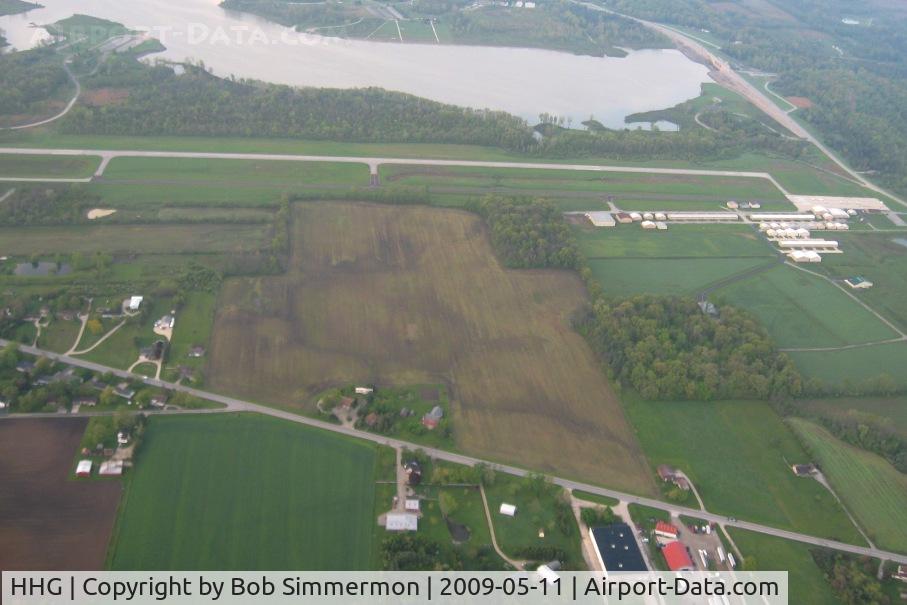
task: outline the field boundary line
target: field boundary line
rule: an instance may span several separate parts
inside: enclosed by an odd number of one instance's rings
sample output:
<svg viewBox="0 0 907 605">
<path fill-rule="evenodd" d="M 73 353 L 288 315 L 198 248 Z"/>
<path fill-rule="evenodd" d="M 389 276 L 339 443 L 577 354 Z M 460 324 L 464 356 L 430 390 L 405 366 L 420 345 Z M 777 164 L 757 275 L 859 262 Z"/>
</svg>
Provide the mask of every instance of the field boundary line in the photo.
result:
<svg viewBox="0 0 907 605">
<path fill-rule="evenodd" d="M 30 346 L 19 345 L 19 349 L 28 354 L 41 356 L 66 364 L 141 382 L 146 385 L 185 393 L 225 406 L 221 408 L 190 410 L 155 411 L 148 415 L 248 413 L 256 413 L 314 427 L 381 445 L 421 450 L 428 456 L 449 462 L 469 466 L 484 463 L 497 471 L 524 478 L 533 472 L 528 469 L 418 444 L 334 424 L 285 410 L 179 384 L 132 374 L 120 369 Z M 569 490 L 578 490 L 627 502 L 661 509 L 675 515 L 685 515 L 802 543 L 903 564 L 907 564 L 907 554 L 852 544 L 733 518 L 726 515 L 704 511 L 558 476 L 551 476 L 552 482 Z M 26 418 L 75 418 L 113 415 L 114 411 L 71 414 L 45 413 L 9 414 L 0 417 L 0 422 Z M 0 339 L 0 348 L 11 343 L 5 339 Z"/>
</svg>

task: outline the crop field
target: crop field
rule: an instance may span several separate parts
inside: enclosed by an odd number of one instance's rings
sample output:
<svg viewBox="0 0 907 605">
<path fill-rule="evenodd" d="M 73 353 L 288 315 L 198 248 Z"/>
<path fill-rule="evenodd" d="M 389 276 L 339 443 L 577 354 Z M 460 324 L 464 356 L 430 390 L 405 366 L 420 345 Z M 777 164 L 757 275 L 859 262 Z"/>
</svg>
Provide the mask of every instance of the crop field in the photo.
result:
<svg viewBox="0 0 907 605">
<path fill-rule="evenodd" d="M 779 538 L 736 528 L 728 528 L 729 534 L 744 556 L 752 558 L 758 571 L 788 571 L 790 603 L 808 603 L 812 605 L 840 605 L 841 602 L 834 593 L 823 572 L 815 563 L 810 552 L 811 546 Z"/>
<path fill-rule="evenodd" d="M 68 156 L 0 154 L 0 177 L 11 177 L 34 178 L 38 177 L 57 178 L 83 178 L 92 176 L 100 163 L 100 158 L 95 156 Z"/>
<path fill-rule="evenodd" d="M 143 225 L 102 225 L 0 228 L 0 241 L 4 246 L 4 252 L 11 252 L 23 256 L 38 254 L 44 255 L 99 252 L 141 254 L 157 254 L 254 251 L 263 248 L 269 241 L 271 226 L 259 224 L 244 225 L 208 224 L 163 225 L 147 224 Z"/>
<path fill-rule="evenodd" d="M 677 259 L 625 258 L 621 259 L 593 259 L 588 262 L 593 275 L 603 287 L 605 293 L 610 295 L 627 296 L 644 293 L 663 295 L 693 295 L 710 285 L 738 274 L 766 265 L 766 259 L 757 258 Z"/>
<path fill-rule="evenodd" d="M 849 445 L 836 438 L 823 428 L 807 420 L 792 418 L 790 424 L 812 454 L 833 488 L 875 544 L 881 548 L 903 552 L 907 552 L 907 475 L 899 472 L 888 462 L 878 455 Z"/>
<path fill-rule="evenodd" d="M 121 490 L 120 481 L 77 481 L 71 478 L 74 459 L 87 424 L 87 419 L 69 418 L 21 419 L 0 421 L 0 481 L 0 567 L 4 570 L 90 570 L 103 568 L 108 542 L 114 523 Z"/>
<path fill-rule="evenodd" d="M 590 192 L 599 195 L 614 195 L 619 206 L 621 196 L 653 195 L 653 208 L 662 200 L 675 200 L 702 203 L 706 207 L 713 207 L 715 203 L 735 199 L 760 200 L 787 208 L 793 208 L 777 188 L 767 180 L 759 178 L 653 174 L 539 169 L 478 167 L 452 167 L 405 165 L 382 165 L 379 170 L 382 183 L 393 183 L 445 189 L 469 189 L 478 191 L 508 190 L 525 194 L 544 192 Z"/>
<path fill-rule="evenodd" d="M 763 323 L 780 348 L 807 347 L 830 347 L 889 339 L 898 336 L 890 328 L 835 286 L 821 278 L 787 266 L 780 266 L 719 289 L 713 296 L 714 301 L 724 300 L 754 313 Z"/>
<path fill-rule="evenodd" d="M 765 402 L 748 401 L 708 402 L 644 402 L 631 395 L 625 398 L 627 412 L 636 430 L 654 472 L 658 464 L 668 464 L 684 470 L 693 482 L 710 511 L 765 524 L 863 545 L 862 538 L 830 493 L 814 480 L 798 478 L 791 472 L 790 465 L 802 461 L 809 461 L 809 456 L 777 413 Z"/>
<path fill-rule="evenodd" d="M 577 239 L 581 250 L 588 259 L 608 258 L 650 258 L 654 259 L 673 258 L 690 259 L 697 258 L 760 258 L 769 259 L 776 256 L 775 251 L 752 229 L 743 225 L 671 225 L 668 231 L 643 231 L 638 224 L 598 229 L 584 228 L 577 230 Z"/>
<path fill-rule="evenodd" d="M 801 400 L 797 402 L 797 409 L 802 410 L 809 414 L 814 414 L 835 419 L 859 421 L 873 424 L 881 428 L 895 432 L 907 440 L 907 397 L 886 398 L 876 397 L 864 397 L 860 398 L 841 398 L 814 400 Z"/>
<path fill-rule="evenodd" d="M 819 352 L 792 352 L 788 353 L 805 376 L 817 379 L 829 385 L 843 385 L 847 383 L 858 385 L 867 381 L 872 381 L 884 375 L 893 380 L 898 387 L 907 389 L 907 373 L 903 372 L 907 364 L 907 342 L 896 342 L 851 349 Z"/>
<path fill-rule="evenodd" d="M 502 268 L 493 254 L 482 222 L 470 213 L 425 207 L 306 203 L 295 206 L 290 270 L 286 276 L 227 280 L 215 321 L 207 378 L 217 390 L 314 411 L 312 396 L 328 387 L 356 382 L 403 385 L 446 384 L 450 395 L 455 443 L 462 451 L 650 494 L 655 489 L 618 401 L 585 341 L 569 327 L 569 316 L 585 299 L 583 286 L 575 274 L 563 271 L 515 271 Z"/>
<path fill-rule="evenodd" d="M 114 570 L 209 569 L 251 570 L 256 569 L 367 569 L 370 564 L 370 546 L 374 526 L 373 509 L 376 451 L 372 445 L 273 418 L 254 415 L 185 416 L 152 418 L 146 431 L 141 458 L 129 483 L 109 564 Z"/>
</svg>

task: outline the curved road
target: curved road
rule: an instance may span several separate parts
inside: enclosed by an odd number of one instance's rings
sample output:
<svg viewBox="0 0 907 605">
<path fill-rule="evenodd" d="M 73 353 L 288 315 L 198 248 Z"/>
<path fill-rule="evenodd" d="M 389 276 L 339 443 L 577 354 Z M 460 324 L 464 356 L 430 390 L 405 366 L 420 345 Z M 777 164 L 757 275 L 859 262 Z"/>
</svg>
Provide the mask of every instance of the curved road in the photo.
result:
<svg viewBox="0 0 907 605">
<path fill-rule="evenodd" d="M 43 120 L 22 125 L 0 128 L 0 130 L 21 130 L 48 124 L 53 122 L 65 116 L 73 107 L 78 100 L 81 94 L 81 85 L 70 69 L 68 62 L 68 58 L 63 62 L 63 67 L 68 77 L 75 87 L 75 94 L 62 111 L 51 117 Z"/>
<path fill-rule="evenodd" d="M 124 371 L 81 359 L 55 353 L 29 346 L 19 345 L 21 351 L 34 355 L 44 356 L 63 363 L 101 373 L 109 372 L 117 376 L 141 381 L 148 385 L 182 392 L 218 403 L 223 404 L 225 408 L 200 410 L 188 410 L 153 412 L 157 414 L 183 414 L 245 412 L 257 413 L 397 448 L 421 449 L 432 457 L 454 463 L 471 466 L 483 462 L 500 472 L 522 477 L 531 474 L 530 470 L 420 445 L 322 421 L 239 399 L 160 380 L 146 378 Z M 554 483 L 570 490 L 579 490 L 628 502 L 667 510 L 676 515 L 685 515 L 768 535 L 873 558 L 907 564 L 907 555 L 882 550 L 872 547 L 859 546 L 735 519 L 694 508 L 690 508 L 559 477 L 551 477 Z M 102 412 L 88 412 L 83 414 L 63 416 L 59 414 L 14 414 L 0 417 L 0 422 L 4 418 L 67 417 L 80 417 L 106 414 Z M 0 347 L 6 346 L 10 341 L 0 339 Z"/>
</svg>

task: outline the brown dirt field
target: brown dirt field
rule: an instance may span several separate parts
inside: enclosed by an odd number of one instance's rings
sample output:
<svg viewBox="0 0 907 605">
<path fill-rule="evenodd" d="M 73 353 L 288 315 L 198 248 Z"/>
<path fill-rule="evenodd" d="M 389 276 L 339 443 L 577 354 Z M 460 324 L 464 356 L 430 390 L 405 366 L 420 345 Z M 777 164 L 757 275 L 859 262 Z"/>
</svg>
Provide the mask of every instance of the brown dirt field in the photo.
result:
<svg viewBox="0 0 907 605">
<path fill-rule="evenodd" d="M 92 106 L 104 106 L 122 103 L 128 98 L 130 92 L 126 89 L 114 88 L 101 88 L 97 89 L 84 91 L 80 100 L 84 104 Z"/>
<path fill-rule="evenodd" d="M 813 103 L 809 98 L 795 96 L 787 97 L 786 98 L 789 102 L 799 108 L 806 109 L 813 107 Z"/>
<path fill-rule="evenodd" d="M 294 211 L 292 267 L 286 276 L 233 279 L 225 283 L 214 328 L 207 376 L 214 389 L 288 406 L 313 409 L 312 396 L 328 386 L 367 382 L 382 384 L 444 383 L 449 387 L 456 443 L 464 452 L 644 493 L 653 493 L 655 489 L 643 455 L 620 404 L 584 340 L 569 327 L 568 315 L 586 301 L 583 286 L 575 274 L 564 271 L 515 271 L 502 268 L 493 254 L 484 225 L 474 214 L 433 208 L 324 202 L 299 204 Z"/>
<path fill-rule="evenodd" d="M 0 546 L 0 570 L 102 570 L 122 488 L 119 481 L 78 481 L 70 479 L 72 464 L 87 423 L 86 419 L 64 418 L 8 420 L 0 421 Z"/>
</svg>

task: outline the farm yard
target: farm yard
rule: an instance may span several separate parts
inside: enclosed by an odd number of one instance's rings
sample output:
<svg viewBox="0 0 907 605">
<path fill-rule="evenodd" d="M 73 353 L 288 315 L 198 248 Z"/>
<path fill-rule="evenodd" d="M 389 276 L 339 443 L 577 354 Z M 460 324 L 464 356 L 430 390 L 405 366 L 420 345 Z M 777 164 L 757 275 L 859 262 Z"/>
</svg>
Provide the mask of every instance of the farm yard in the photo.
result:
<svg viewBox="0 0 907 605">
<path fill-rule="evenodd" d="M 849 445 L 836 438 L 823 428 L 807 420 L 792 418 L 788 423 L 803 441 L 807 450 L 812 454 L 833 488 L 875 544 L 889 550 L 907 552 L 907 477 L 880 456 Z"/>
<path fill-rule="evenodd" d="M 109 538 L 112 532 L 122 489 L 119 481 L 95 481 L 81 482 L 70 479 L 74 462 L 88 420 L 74 418 L 55 418 L 51 419 L 8 419 L 0 423 L 0 491 L 0 568 L 7 570 L 87 570 L 103 568 Z"/>
<path fill-rule="evenodd" d="M 216 569 L 248 570 L 255 569 L 368 569 L 371 565 L 371 543 L 374 524 L 373 511 L 377 450 L 373 445 L 267 417 L 252 415 L 154 417 L 146 430 L 141 458 L 127 488 L 108 565 L 115 570 Z"/>
<path fill-rule="evenodd" d="M 808 460 L 809 456 L 777 413 L 766 402 L 647 402 L 630 395 L 624 398 L 628 415 L 636 430 L 654 472 L 656 465 L 667 464 L 684 471 L 696 487 L 708 510 L 778 527 L 797 530 L 862 545 L 863 539 L 832 496 L 815 480 L 795 477 L 789 465 Z"/>
<path fill-rule="evenodd" d="M 450 393 L 454 442 L 464 452 L 621 487 L 640 493 L 653 493 L 653 485 L 617 399 L 583 339 L 570 328 L 568 317 L 585 299 L 580 280 L 569 272 L 504 270 L 494 257 L 483 224 L 473 215 L 454 210 L 344 203 L 308 203 L 295 206 L 290 269 L 286 276 L 231 279 L 224 283 L 214 328 L 207 376 L 210 385 L 217 390 L 312 411 L 312 395 L 332 385 L 380 381 L 386 384 L 447 384 Z"/>
</svg>

